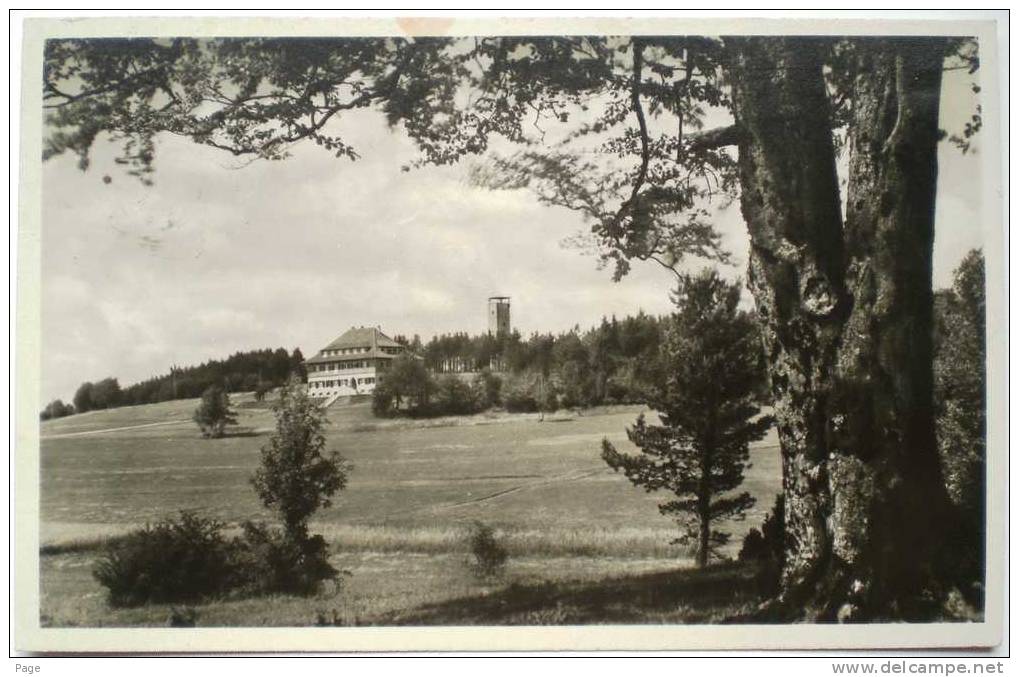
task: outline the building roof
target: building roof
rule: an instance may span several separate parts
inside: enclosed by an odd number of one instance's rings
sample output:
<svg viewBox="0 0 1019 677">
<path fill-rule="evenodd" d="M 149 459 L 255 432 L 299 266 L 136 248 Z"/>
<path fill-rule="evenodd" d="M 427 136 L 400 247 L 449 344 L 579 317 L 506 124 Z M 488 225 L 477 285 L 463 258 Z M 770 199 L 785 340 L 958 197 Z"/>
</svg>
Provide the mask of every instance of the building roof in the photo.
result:
<svg viewBox="0 0 1019 677">
<path fill-rule="evenodd" d="M 405 347 L 384 334 L 377 327 L 352 327 L 321 350 L 313 357 L 307 360 L 306 363 L 315 363 L 377 358 L 394 358 L 391 353 L 381 352 L 380 348 L 401 348 Z M 341 350 L 351 348 L 369 348 L 369 352 L 338 356 L 334 355 L 324 356 L 325 351 Z"/>
<path fill-rule="evenodd" d="M 402 347 L 401 345 L 381 332 L 377 327 L 352 327 L 328 345 L 322 350 L 334 350 L 347 348 L 382 347 Z"/>
</svg>

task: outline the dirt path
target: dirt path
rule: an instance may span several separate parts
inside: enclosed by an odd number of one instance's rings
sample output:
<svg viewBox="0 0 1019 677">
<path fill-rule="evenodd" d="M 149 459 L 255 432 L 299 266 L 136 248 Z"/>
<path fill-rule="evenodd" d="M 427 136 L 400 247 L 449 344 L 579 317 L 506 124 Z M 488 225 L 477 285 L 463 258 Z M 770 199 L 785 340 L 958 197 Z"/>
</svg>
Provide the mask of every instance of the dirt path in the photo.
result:
<svg viewBox="0 0 1019 677">
<path fill-rule="evenodd" d="M 41 435 L 39 439 L 54 439 L 75 437 L 100 434 L 153 427 L 170 425 L 191 422 L 187 419 L 175 420 L 128 426 L 76 432 L 45 435 Z"/>
</svg>

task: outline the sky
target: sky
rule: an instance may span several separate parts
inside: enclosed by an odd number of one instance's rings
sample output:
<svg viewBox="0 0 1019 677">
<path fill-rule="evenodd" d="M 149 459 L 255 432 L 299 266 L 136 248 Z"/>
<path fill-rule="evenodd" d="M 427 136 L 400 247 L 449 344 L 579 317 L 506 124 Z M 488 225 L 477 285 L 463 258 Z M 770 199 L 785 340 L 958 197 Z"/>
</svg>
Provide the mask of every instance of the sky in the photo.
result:
<svg viewBox="0 0 1019 677">
<path fill-rule="evenodd" d="M 79 171 L 74 157 L 62 156 L 43 163 L 42 258 L 42 396 L 70 401 L 79 383 L 115 376 L 123 386 L 167 372 L 171 365 L 191 365 L 244 350 L 281 346 L 311 355 L 351 326 L 379 325 L 389 336 L 486 331 L 486 299 L 495 294 L 512 296 L 512 325 L 524 334 L 593 326 L 604 316 L 669 312 L 673 275 L 653 263 L 639 264 L 619 283 L 591 257 L 560 243 L 585 228 L 577 213 L 541 205 L 526 191 L 494 192 L 467 184 L 468 164 L 400 171 L 419 155 L 404 135 L 389 130 L 377 114 L 361 111 L 339 121 L 363 159 L 340 160 L 313 144 L 296 145 L 288 160 L 243 164 L 225 153 L 173 137 L 159 137 L 153 186 L 145 186 L 114 164 L 115 146 L 97 143 L 89 171 Z M 954 268 L 969 249 L 981 245 L 979 137 L 968 155 L 942 143 L 936 220 L 935 287 L 949 286 Z M 734 259 L 730 277 L 744 274 L 748 242 L 737 204 L 715 213 L 715 223 Z M 942 127 L 959 130 L 976 103 L 961 76 L 949 73 L 943 98 Z"/>
</svg>

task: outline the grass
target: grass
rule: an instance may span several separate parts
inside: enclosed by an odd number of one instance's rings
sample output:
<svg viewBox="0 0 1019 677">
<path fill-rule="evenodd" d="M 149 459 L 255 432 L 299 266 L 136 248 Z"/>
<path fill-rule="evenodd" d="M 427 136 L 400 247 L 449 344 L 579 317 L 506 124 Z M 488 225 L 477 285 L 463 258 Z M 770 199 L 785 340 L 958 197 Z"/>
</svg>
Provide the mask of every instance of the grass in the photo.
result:
<svg viewBox="0 0 1019 677">
<path fill-rule="evenodd" d="M 645 558 L 510 556 L 505 573 L 497 580 L 480 580 L 472 575 L 466 553 L 348 552 L 333 556 L 332 565 L 350 572 L 338 588 L 329 586 L 320 594 L 309 598 L 282 596 L 222 599 L 194 606 L 198 626 L 309 626 L 324 621 L 344 625 L 420 625 L 715 622 L 748 613 L 760 602 L 751 571 L 735 564 L 716 565 L 703 572 L 690 569 L 673 559 Z M 114 610 L 106 604 L 104 592 L 91 577 L 92 557 L 82 553 L 45 557 L 42 566 L 42 625 L 52 627 L 84 627 L 165 626 L 177 605 L 166 604 Z"/>
<path fill-rule="evenodd" d="M 224 599 L 202 610 L 199 624 L 261 623 L 263 608 L 268 623 L 305 625 L 317 613 L 315 603 L 349 618 L 374 618 L 484 592 L 461 565 L 466 557 L 466 527 L 475 519 L 493 525 L 510 558 L 505 584 L 527 586 L 548 580 L 592 583 L 607 577 L 644 575 L 688 564 L 686 553 L 668 542 L 676 535 L 675 525 L 656 510 L 665 495 L 647 494 L 607 468 L 599 457 L 601 439 L 606 436 L 622 449 L 631 449 L 624 432 L 642 408 L 620 406 L 541 422 L 536 415 L 481 415 L 439 427 L 432 421 L 376 421 L 367 402 L 329 408 L 328 444 L 355 464 L 349 485 L 330 508 L 318 513 L 312 530 L 324 534 L 337 553 L 334 566 L 355 572 L 342 592 L 319 600 L 274 600 L 285 613 L 277 617 L 268 601 Z M 225 522 L 234 530 L 245 519 L 273 519 L 257 502 L 248 480 L 258 464 L 265 433 L 205 441 L 189 418 L 197 399 L 91 413 L 43 423 L 41 446 L 42 611 L 54 625 L 163 625 L 166 609 L 111 611 L 90 574 L 95 549 L 106 539 L 187 508 Z M 744 521 L 725 525 L 733 534 L 729 555 L 737 553 L 743 533 L 761 522 L 780 486 L 780 459 L 773 438 L 751 452 L 752 466 L 743 487 L 759 499 Z M 238 407 L 239 425 L 256 432 L 272 429 L 272 414 L 266 407 Z"/>
<path fill-rule="evenodd" d="M 547 580 L 530 583 L 513 583 L 490 594 L 457 598 L 383 615 L 374 622 L 381 624 L 408 625 L 514 625 L 663 624 L 720 623 L 749 616 L 763 600 L 755 580 L 755 568 L 735 563 L 722 563 L 701 570 L 684 569 L 618 576 L 596 581 L 580 580 L 563 581 Z"/>
<path fill-rule="evenodd" d="M 560 557 L 599 557 L 680 559 L 692 556 L 686 549 L 669 543 L 676 536 L 674 531 L 635 527 L 615 530 L 594 527 L 589 529 L 497 529 L 495 535 L 511 556 Z M 390 526 L 374 526 L 313 523 L 310 531 L 324 536 L 329 544 L 339 552 L 404 553 L 466 553 L 470 521 L 451 525 L 409 528 Z M 117 542 L 128 529 L 125 525 L 123 531 L 104 536 L 57 540 L 41 545 L 40 556 L 87 553 L 96 553 Z M 226 537 L 239 536 L 242 532 L 238 526 L 225 529 Z"/>
</svg>

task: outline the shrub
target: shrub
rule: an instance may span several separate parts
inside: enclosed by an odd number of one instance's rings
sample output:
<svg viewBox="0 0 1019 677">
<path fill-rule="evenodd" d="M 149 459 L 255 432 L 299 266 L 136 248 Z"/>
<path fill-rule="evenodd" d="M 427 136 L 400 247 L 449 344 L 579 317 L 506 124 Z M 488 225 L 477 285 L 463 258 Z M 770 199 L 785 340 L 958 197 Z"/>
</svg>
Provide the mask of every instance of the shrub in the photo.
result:
<svg viewBox="0 0 1019 677">
<path fill-rule="evenodd" d="M 484 368 L 474 379 L 472 385 L 479 408 L 485 409 L 500 405 L 501 400 L 502 379 L 492 373 L 490 369 Z"/>
<path fill-rule="evenodd" d="M 277 593 L 301 595 L 311 595 L 318 591 L 322 582 L 326 580 L 337 580 L 340 572 L 328 563 L 328 547 L 324 539 L 318 535 L 296 538 L 290 537 L 282 530 L 268 527 L 263 523 L 247 522 L 243 525 L 244 533 L 239 545 L 236 562 L 239 570 L 243 572 L 242 584 L 246 592 L 254 594 Z"/>
<path fill-rule="evenodd" d="M 135 606 L 147 603 L 191 602 L 224 594 L 239 583 L 235 565 L 235 545 L 222 537 L 222 523 L 183 510 L 177 519 L 168 519 L 133 532 L 111 544 L 96 564 L 93 574 L 97 581 L 108 590 L 110 604 L 114 606 Z"/>
<path fill-rule="evenodd" d="M 559 407 L 559 399 L 557 389 L 554 383 L 550 381 L 546 381 L 540 390 L 539 405 L 541 410 L 547 412 L 555 412 Z"/>
<path fill-rule="evenodd" d="M 469 547 L 473 556 L 472 569 L 479 578 L 488 578 L 502 574 L 508 555 L 506 549 L 496 541 L 493 527 L 476 520 L 471 527 L 469 535 Z"/>
<path fill-rule="evenodd" d="M 531 379 L 521 376 L 505 381 L 502 390 L 503 405 L 508 412 L 534 412 L 539 410 L 539 404 L 535 384 Z"/>
<path fill-rule="evenodd" d="M 469 384 L 451 373 L 439 378 L 436 384 L 435 397 L 432 404 L 436 412 L 441 415 L 465 415 L 474 413 L 479 409 L 472 389 Z"/>
</svg>

